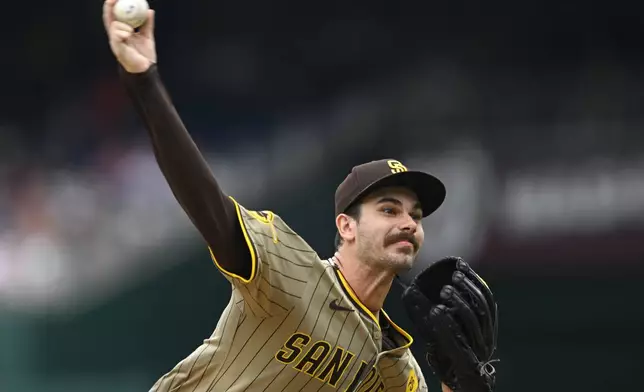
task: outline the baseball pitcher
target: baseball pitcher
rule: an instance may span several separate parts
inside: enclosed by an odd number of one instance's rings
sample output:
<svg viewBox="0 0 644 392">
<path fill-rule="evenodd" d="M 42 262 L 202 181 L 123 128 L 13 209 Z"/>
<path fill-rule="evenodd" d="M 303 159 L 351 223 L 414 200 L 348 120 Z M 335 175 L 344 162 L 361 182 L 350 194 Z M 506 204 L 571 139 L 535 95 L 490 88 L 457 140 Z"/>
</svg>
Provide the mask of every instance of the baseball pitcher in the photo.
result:
<svg viewBox="0 0 644 392">
<path fill-rule="evenodd" d="M 430 174 L 410 170 L 397 160 L 386 159 L 355 166 L 335 193 L 336 253 L 324 260 L 274 212 L 248 209 L 223 192 L 183 124 L 161 80 L 154 45 L 154 11 L 150 11 L 147 21 L 138 31 L 113 19 L 114 0 L 104 1 L 103 18 L 112 51 L 118 61 L 121 79 L 149 134 L 157 162 L 174 195 L 207 244 L 212 261 L 230 283 L 233 292 L 212 335 L 153 384 L 152 392 L 275 391 L 428 391 L 428 387 L 412 350 L 413 337 L 393 322 L 381 307 L 398 272 L 411 268 L 424 239 L 422 220 L 442 205 L 446 192 L 442 182 Z M 496 342 L 496 304 L 487 285 L 460 258 L 447 258 L 429 266 L 405 290 L 402 300 L 424 339 L 426 359 L 443 384 L 443 391 L 470 392 L 492 392 L 496 373 L 491 364 Z"/>
</svg>

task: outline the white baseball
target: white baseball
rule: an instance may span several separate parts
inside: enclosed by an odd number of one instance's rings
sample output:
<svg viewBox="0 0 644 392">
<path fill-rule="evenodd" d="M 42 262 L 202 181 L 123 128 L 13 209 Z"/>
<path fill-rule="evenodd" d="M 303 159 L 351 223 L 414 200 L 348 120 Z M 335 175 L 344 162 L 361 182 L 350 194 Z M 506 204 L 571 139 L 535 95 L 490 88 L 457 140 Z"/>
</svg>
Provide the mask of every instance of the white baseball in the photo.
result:
<svg viewBox="0 0 644 392">
<path fill-rule="evenodd" d="M 134 28 L 137 28 L 143 25 L 147 19 L 148 15 L 149 5 L 146 0 L 119 0 L 114 4 L 113 13 L 116 20 L 127 24 Z"/>
</svg>

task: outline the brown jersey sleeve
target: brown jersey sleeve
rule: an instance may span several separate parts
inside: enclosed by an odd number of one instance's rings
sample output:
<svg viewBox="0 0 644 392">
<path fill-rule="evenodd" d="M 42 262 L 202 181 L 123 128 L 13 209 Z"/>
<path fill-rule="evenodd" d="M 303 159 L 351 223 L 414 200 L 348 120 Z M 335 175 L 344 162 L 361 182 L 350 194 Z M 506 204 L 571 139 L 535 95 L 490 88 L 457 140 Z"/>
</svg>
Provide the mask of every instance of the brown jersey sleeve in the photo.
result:
<svg viewBox="0 0 644 392">
<path fill-rule="evenodd" d="M 235 204 L 221 189 L 207 163 L 185 127 L 162 82 L 156 64 L 142 74 L 132 74 L 119 67 L 119 73 L 136 111 L 142 120 L 149 134 L 157 162 L 176 199 L 204 238 L 222 267 L 242 277 L 251 277 L 252 262 L 244 236 L 238 220 Z"/>
</svg>

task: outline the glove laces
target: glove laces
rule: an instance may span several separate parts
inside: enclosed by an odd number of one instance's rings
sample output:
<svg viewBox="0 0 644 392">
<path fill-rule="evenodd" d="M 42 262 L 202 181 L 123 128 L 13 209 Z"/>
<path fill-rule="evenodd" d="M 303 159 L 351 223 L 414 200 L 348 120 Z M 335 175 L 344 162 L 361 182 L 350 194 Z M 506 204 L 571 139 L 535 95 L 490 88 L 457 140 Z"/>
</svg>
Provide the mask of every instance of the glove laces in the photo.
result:
<svg viewBox="0 0 644 392">
<path fill-rule="evenodd" d="M 495 362 L 500 362 L 500 359 L 491 359 L 478 365 L 478 368 L 480 376 L 492 377 L 496 372 L 496 368 L 491 364 Z"/>
</svg>

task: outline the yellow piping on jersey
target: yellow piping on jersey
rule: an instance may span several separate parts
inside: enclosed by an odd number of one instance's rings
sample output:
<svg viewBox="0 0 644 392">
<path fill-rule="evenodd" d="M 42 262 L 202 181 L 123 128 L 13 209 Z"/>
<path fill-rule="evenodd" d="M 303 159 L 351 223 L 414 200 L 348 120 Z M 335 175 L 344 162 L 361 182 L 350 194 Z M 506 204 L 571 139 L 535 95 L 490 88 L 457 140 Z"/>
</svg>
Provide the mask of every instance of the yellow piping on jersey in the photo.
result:
<svg viewBox="0 0 644 392">
<path fill-rule="evenodd" d="M 344 287 L 351 297 L 356 304 L 360 306 L 363 311 L 368 314 L 380 329 L 379 321 L 375 316 L 360 300 L 354 292 L 344 277 L 341 271 L 337 268 L 337 273 Z"/>
<path fill-rule="evenodd" d="M 242 217 L 240 207 L 236 200 L 229 196 L 229 197 L 233 202 L 235 206 L 237 216 L 242 232 L 250 253 L 251 259 L 251 276 L 247 279 L 238 275 L 228 271 L 225 269 L 218 263 L 212 250 L 210 247 L 208 247 L 213 261 L 217 267 L 219 269 L 225 274 L 233 278 L 239 279 L 244 283 L 250 283 L 254 278 L 256 274 L 256 265 L 257 259 L 254 247 L 252 242 L 249 236 Z M 272 213 L 271 215 L 271 228 L 272 226 Z"/>
<path fill-rule="evenodd" d="M 395 324 L 384 310 L 385 309 L 381 309 L 382 312 L 385 317 L 388 321 L 401 335 L 407 339 L 408 343 L 407 343 L 400 348 L 408 348 L 412 345 L 413 341 L 413 340 L 412 336 L 396 324 Z"/>
<path fill-rule="evenodd" d="M 379 328 L 380 328 L 379 320 L 375 316 L 359 299 L 348 283 L 339 269 L 336 269 L 337 273 L 343 285 L 347 292 L 356 304 L 360 306 L 363 311 L 368 315 L 369 315 Z M 391 320 L 387 313 L 382 308 L 381 311 L 390 324 L 407 340 L 407 343 L 399 348 L 405 349 L 410 347 L 413 342 L 413 337 L 408 333 Z"/>
</svg>

